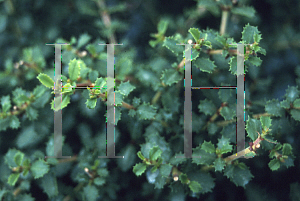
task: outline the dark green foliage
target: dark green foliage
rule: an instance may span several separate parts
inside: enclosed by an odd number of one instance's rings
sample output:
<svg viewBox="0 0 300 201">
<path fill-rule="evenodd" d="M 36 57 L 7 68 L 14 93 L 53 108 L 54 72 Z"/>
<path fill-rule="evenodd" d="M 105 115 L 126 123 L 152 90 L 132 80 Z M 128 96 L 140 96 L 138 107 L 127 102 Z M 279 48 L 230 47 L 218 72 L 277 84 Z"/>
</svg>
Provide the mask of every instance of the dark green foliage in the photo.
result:
<svg viewBox="0 0 300 201">
<path fill-rule="evenodd" d="M 249 1 L 219 0 L 205 0 L 185 1 L 183 13 L 159 13 L 155 6 L 164 6 L 165 1 L 114 1 L 96 0 L 56 1 L 52 2 L 28 0 L 24 1 L 0 0 L 0 42 L 2 46 L 0 80 L 1 93 L 0 104 L 0 201 L 17 200 L 23 201 L 44 200 L 173 200 L 230 200 L 230 196 L 240 191 L 239 200 L 272 200 L 273 193 L 263 194 L 260 189 L 265 186 L 253 187 L 252 178 L 274 181 L 283 189 L 290 185 L 290 194 L 275 192 L 279 200 L 298 199 L 299 184 L 296 179 L 299 174 L 299 140 L 300 102 L 298 86 L 300 82 L 300 66 L 297 56 L 285 56 L 288 63 L 283 69 L 293 70 L 292 77 L 281 90 L 273 86 L 282 81 L 266 74 L 276 64 L 266 53 L 274 54 L 274 50 L 290 48 L 299 55 L 299 35 L 291 23 L 300 17 L 291 11 L 286 24 L 287 32 L 273 31 L 268 33 L 260 21 L 264 13 L 258 8 L 261 4 Z M 237 71 L 237 43 L 245 44 L 244 60 L 245 68 L 245 149 L 237 154 L 236 129 L 236 89 L 219 89 L 218 86 L 235 86 Z M 179 158 L 184 156 L 184 123 L 185 48 L 184 44 L 191 44 L 191 52 L 193 87 L 212 87 L 216 89 L 192 89 L 192 110 L 193 158 Z M 114 117 L 110 118 L 107 108 L 108 91 L 107 86 L 111 78 L 107 78 L 107 44 L 119 44 L 114 46 Z M 48 158 L 54 154 L 53 113 L 62 109 L 63 155 L 72 158 Z M 70 45 L 62 45 L 61 100 L 55 100 L 54 89 L 59 87 L 54 80 L 54 46 L 44 44 L 64 43 Z M 106 155 L 106 122 L 115 125 L 115 155 L 125 158 L 97 158 Z M 293 179 L 286 176 L 288 171 L 292 172 Z M 269 1 L 274 7 L 277 1 Z M 276 181 L 281 174 L 284 179 Z M 295 9 L 300 4 L 295 2 Z"/>
</svg>

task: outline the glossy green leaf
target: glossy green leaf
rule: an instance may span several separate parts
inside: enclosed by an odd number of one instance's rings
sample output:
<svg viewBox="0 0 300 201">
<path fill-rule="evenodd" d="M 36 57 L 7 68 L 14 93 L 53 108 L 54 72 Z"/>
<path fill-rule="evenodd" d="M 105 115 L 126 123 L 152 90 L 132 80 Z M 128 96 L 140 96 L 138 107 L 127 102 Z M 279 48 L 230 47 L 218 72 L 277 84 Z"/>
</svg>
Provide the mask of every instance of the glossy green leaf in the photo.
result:
<svg viewBox="0 0 300 201">
<path fill-rule="evenodd" d="M 216 149 L 215 151 L 215 147 L 210 141 L 208 142 L 204 141 L 201 146 L 201 149 L 205 150 L 207 153 L 215 153 Z"/>
<path fill-rule="evenodd" d="M 47 173 L 48 173 L 49 169 L 49 165 L 44 161 L 40 159 L 40 160 L 35 161 L 32 165 L 30 169 L 35 179 L 42 177 Z"/>
<path fill-rule="evenodd" d="M 284 115 L 284 111 L 283 108 L 280 107 L 280 104 L 278 100 L 273 99 L 268 101 L 267 100 L 265 107 L 265 111 L 272 115 L 276 116 L 280 116 Z"/>
<path fill-rule="evenodd" d="M 136 87 L 132 85 L 131 85 L 129 81 L 125 82 L 121 82 L 121 83 L 118 87 L 118 91 L 119 89 L 120 93 L 126 96 L 128 96 L 130 92 L 132 92 Z"/>
<path fill-rule="evenodd" d="M 290 144 L 286 143 L 283 144 L 282 153 L 284 155 L 292 155 L 292 146 Z"/>
<path fill-rule="evenodd" d="M 20 126 L 20 122 L 18 118 L 19 117 L 13 116 L 12 116 L 9 118 L 10 120 L 9 126 L 13 129 L 18 129 Z"/>
<path fill-rule="evenodd" d="M 196 41 L 198 41 L 200 39 L 200 35 L 201 33 L 198 28 L 190 28 L 189 31 L 195 40 Z"/>
<path fill-rule="evenodd" d="M 160 156 L 161 158 L 162 150 L 157 146 L 153 147 L 150 149 L 149 155 L 149 159 L 152 161 L 156 161 Z"/>
<path fill-rule="evenodd" d="M 86 99 L 88 100 L 84 103 L 86 104 L 87 108 L 92 109 L 94 109 L 96 107 L 97 99 L 98 98 L 92 98 L 90 99 Z"/>
<path fill-rule="evenodd" d="M 218 158 L 213 162 L 215 169 L 215 171 L 220 171 L 221 173 L 224 168 L 226 164 L 224 160 L 222 158 Z"/>
<path fill-rule="evenodd" d="M 259 120 L 255 119 L 253 119 L 248 116 L 248 119 L 246 123 L 246 130 L 248 134 L 247 136 L 251 138 L 252 141 L 255 141 L 257 139 L 258 135 L 257 131 L 258 132 L 261 133 L 262 129 L 261 126 L 261 122 Z"/>
<path fill-rule="evenodd" d="M 224 171 L 224 175 L 232 181 L 236 186 L 240 186 L 244 188 L 254 176 L 251 173 L 249 169 L 244 163 L 239 163 L 244 165 L 231 165 L 231 164 L 226 166 Z"/>
<path fill-rule="evenodd" d="M 272 123 L 271 125 L 272 120 L 271 117 L 267 116 L 262 116 L 261 115 L 260 120 L 263 130 L 266 130 L 271 127 Z"/>
<path fill-rule="evenodd" d="M 115 91 L 115 106 L 121 106 L 123 101 L 124 95 L 119 91 Z"/>
<path fill-rule="evenodd" d="M 54 81 L 47 75 L 43 73 L 40 73 L 37 77 L 38 80 L 46 87 L 50 88 L 54 87 Z"/>
<path fill-rule="evenodd" d="M 187 184 L 188 182 L 188 178 L 186 174 L 184 173 L 183 173 L 179 176 L 179 180 L 180 180 L 182 184 Z"/>
<path fill-rule="evenodd" d="M 141 119 L 145 119 L 143 120 L 149 119 L 153 119 L 155 117 L 156 113 L 156 107 L 153 107 L 155 106 L 149 104 L 148 102 L 148 104 L 144 102 L 143 104 L 139 106 L 137 110 L 137 114 L 140 120 Z"/>
<path fill-rule="evenodd" d="M 226 120 L 230 120 L 234 118 L 233 117 L 235 116 L 236 111 L 233 111 L 231 108 L 227 107 L 222 107 L 221 111 L 220 112 L 221 116 Z"/>
<path fill-rule="evenodd" d="M 11 106 L 10 96 L 9 95 L 7 96 L 2 96 L 1 99 L 2 111 L 4 112 L 8 112 L 10 110 Z"/>
<path fill-rule="evenodd" d="M 216 66 L 214 63 L 214 61 L 212 61 L 208 58 L 198 58 L 193 64 L 199 69 L 204 72 L 211 73 L 215 70 Z"/>
<path fill-rule="evenodd" d="M 37 110 L 31 106 L 28 106 L 26 109 L 26 114 L 30 121 L 36 120 L 38 116 L 38 110 Z"/>
<path fill-rule="evenodd" d="M 253 26 L 252 27 L 249 23 L 243 28 L 242 37 L 242 38 L 245 43 L 246 44 L 250 44 L 254 43 L 254 37 L 256 34 L 260 34 L 260 32 L 259 32 L 257 27 Z"/>
<path fill-rule="evenodd" d="M 230 67 L 229 71 L 230 69 L 231 74 L 236 75 L 237 75 L 237 57 L 236 56 L 232 56 L 229 62 Z"/>
<path fill-rule="evenodd" d="M 161 81 L 167 85 L 171 86 L 172 84 L 177 83 L 182 79 L 183 79 L 183 77 L 179 72 L 174 69 L 166 69 L 165 72 L 164 70 L 160 79 L 163 80 Z"/>
<path fill-rule="evenodd" d="M 17 152 L 14 157 L 14 160 L 17 166 L 21 166 L 22 164 L 22 162 L 24 158 L 24 153 L 20 152 Z"/>
<path fill-rule="evenodd" d="M 249 56 L 248 61 L 251 63 L 255 66 L 260 66 L 262 62 L 262 60 L 258 57 L 250 57 Z"/>
<path fill-rule="evenodd" d="M 268 164 L 269 168 L 273 171 L 278 170 L 280 167 L 280 161 L 277 159 L 272 159 Z"/>
<path fill-rule="evenodd" d="M 69 62 L 69 69 L 68 67 L 69 73 L 69 77 L 71 81 L 77 81 L 77 77 L 78 79 L 80 75 L 80 72 L 81 68 L 82 62 L 83 61 L 77 60 L 75 58 Z"/>
<path fill-rule="evenodd" d="M 198 165 L 211 165 L 214 161 L 216 158 L 216 154 L 212 153 L 208 153 L 204 150 L 199 148 L 200 147 L 194 148 L 193 147 L 193 152 L 192 157 L 193 155 L 192 162 L 197 164 Z"/>
<path fill-rule="evenodd" d="M 200 184 L 196 181 L 191 181 L 189 184 L 189 186 L 190 190 L 194 193 L 199 193 L 200 192 L 202 188 Z"/>
<path fill-rule="evenodd" d="M 181 55 L 184 49 L 184 46 L 183 45 L 179 45 L 179 44 L 178 40 L 177 42 L 173 36 L 169 37 L 165 37 L 165 39 L 163 43 L 163 47 L 164 46 L 174 53 L 177 57 L 180 53 Z M 176 45 L 177 43 L 178 45 Z"/>
<path fill-rule="evenodd" d="M 10 175 L 8 179 L 8 182 L 7 183 L 12 186 L 14 186 L 18 180 L 18 179 L 20 175 L 20 173 L 14 173 Z"/>
<path fill-rule="evenodd" d="M 217 147 L 221 155 L 222 154 L 227 153 L 232 151 L 232 145 L 230 145 L 229 138 L 225 138 L 223 135 L 220 139 L 218 139 Z"/>
<path fill-rule="evenodd" d="M 55 111 L 59 111 L 57 110 L 62 109 L 66 107 L 67 107 L 67 106 L 70 102 L 70 95 L 63 94 L 62 97 L 62 101 L 61 103 L 61 99 L 57 99 L 55 102 L 56 103 L 55 106 Z M 56 99 L 52 100 L 51 105 L 51 109 L 54 110 L 54 101 Z"/>
<path fill-rule="evenodd" d="M 139 176 L 145 172 L 147 165 L 144 163 L 137 163 L 133 168 L 133 172 L 137 175 L 135 176 Z"/>
</svg>

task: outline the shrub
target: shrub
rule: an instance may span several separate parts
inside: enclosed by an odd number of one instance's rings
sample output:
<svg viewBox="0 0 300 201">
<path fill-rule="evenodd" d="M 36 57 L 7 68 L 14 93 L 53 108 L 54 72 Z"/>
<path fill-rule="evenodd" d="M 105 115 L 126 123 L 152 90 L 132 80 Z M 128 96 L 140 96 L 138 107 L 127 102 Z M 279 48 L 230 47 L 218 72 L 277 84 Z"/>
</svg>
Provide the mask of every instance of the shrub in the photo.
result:
<svg viewBox="0 0 300 201">
<path fill-rule="evenodd" d="M 167 15 L 156 18 L 151 9 L 155 2 L 121 2 L 98 0 L 55 3 L 48 11 L 53 18 L 57 12 L 69 11 L 58 14 L 55 19 L 42 18 L 51 24 L 46 28 L 33 18 L 46 11 L 50 3 L 43 1 L 24 1 L 33 4 L 34 15 L 20 9 L 26 7 L 24 3 L 7 0 L 2 2 L 5 13 L 0 16 L 1 30 L 8 41 L 17 36 L 20 46 L 13 44 L 3 56 L 5 69 L 0 73 L 1 99 L 0 127 L 1 133 L 1 185 L 0 196 L 1 200 L 161 200 L 182 200 L 196 198 L 203 200 L 259 200 L 266 196 L 269 200 L 272 195 L 264 193 L 250 181 L 261 177 L 266 179 L 283 176 L 294 165 L 296 140 L 294 130 L 300 120 L 300 102 L 297 77 L 295 86 L 288 86 L 282 98 L 274 98 L 270 92 L 272 81 L 262 76 L 262 59 L 267 53 L 262 34 L 258 27 L 257 12 L 244 1 L 228 1 L 198 0 L 190 4 L 185 12 L 177 18 Z M 247 140 L 237 142 L 236 124 L 237 120 L 237 94 L 236 90 L 239 65 L 237 44 L 244 44 L 245 101 L 244 117 Z M 188 64 L 191 60 L 192 92 L 192 143 L 186 140 L 185 99 Z M 108 49 L 106 43 L 115 44 L 122 43 L 114 46 L 114 94 L 110 87 L 112 82 L 107 76 Z M 131 14 L 143 5 L 147 8 L 156 25 L 156 30 L 140 21 L 141 11 Z M 53 74 L 53 65 L 55 58 L 53 54 L 54 44 L 61 44 L 61 74 L 57 69 Z M 62 113 L 62 140 L 52 132 L 54 123 L 52 114 L 58 115 Z M 152 36 L 144 46 L 134 43 L 134 38 L 138 35 L 135 31 Z M 208 23 L 221 17 L 220 30 L 216 31 L 215 24 L 203 28 L 197 24 L 198 19 Z M 294 182 L 290 187 L 290 198 L 297 200 L 299 184 Z M 113 145 L 117 155 L 125 158 L 98 158 L 106 155 Z M 110 142 L 107 132 L 109 125 L 115 125 L 114 144 Z M 54 20 L 70 28 L 69 33 L 62 33 Z M 62 155 L 72 157 L 46 157 L 59 155 L 57 140 L 62 142 Z M 114 117 L 107 110 L 111 97 L 114 102 Z M 188 142 L 192 147 L 192 159 L 187 157 Z M 191 59 L 185 55 L 189 53 L 182 44 L 190 44 Z M 126 19 L 129 14 L 135 16 L 132 23 Z M 300 76 L 299 65 L 295 70 L 296 77 Z M 39 39 L 34 31 L 44 34 Z M 16 27 L 10 27 L 9 22 L 14 22 Z M 29 44 L 24 39 L 33 39 Z M 62 81 L 55 80 L 58 74 Z M 238 149 L 245 142 L 244 149 Z M 238 198 L 234 198 L 233 194 L 238 194 Z M 19 17 L 15 14 L 20 10 Z M 73 14 L 71 18 L 65 16 Z M 16 36 L 9 36 L 10 32 Z"/>
</svg>

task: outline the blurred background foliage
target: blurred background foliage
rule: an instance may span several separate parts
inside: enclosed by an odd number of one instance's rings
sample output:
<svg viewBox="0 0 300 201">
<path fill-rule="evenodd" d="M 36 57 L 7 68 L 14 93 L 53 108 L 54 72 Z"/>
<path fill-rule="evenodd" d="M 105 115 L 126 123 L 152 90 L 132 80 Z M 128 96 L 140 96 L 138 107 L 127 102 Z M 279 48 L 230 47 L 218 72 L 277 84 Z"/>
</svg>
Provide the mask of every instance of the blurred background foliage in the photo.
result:
<svg viewBox="0 0 300 201">
<path fill-rule="evenodd" d="M 201 16 L 193 16 L 198 2 L 191 0 L 154 0 L 148 1 L 136 0 L 124 1 L 110 0 L 105 2 L 110 11 L 112 24 L 111 29 L 107 29 L 101 17 L 101 1 L 77 0 L 25 0 L 21 1 L 13 0 L 0 0 L 0 78 L 1 96 L 8 95 L 19 86 L 31 92 L 40 82 L 35 78 L 39 72 L 46 72 L 53 77 L 54 48 L 44 44 L 55 43 L 59 39 L 72 42 L 72 37 L 78 40 L 84 33 L 90 36 L 89 43 L 110 42 L 110 36 L 114 34 L 117 43 L 125 43 L 122 47 L 115 46 L 116 60 L 125 55 L 134 58 L 131 64 L 139 66 L 148 65 L 170 65 L 176 60 L 169 55 L 168 50 L 158 50 L 149 46 L 150 34 L 157 32 L 157 25 L 161 18 L 169 19 L 169 25 L 165 36 L 169 36 L 179 32 L 186 38 L 190 27 L 219 30 L 221 18 L 221 12 L 216 12 L 201 11 Z M 300 4 L 299 0 L 262 0 L 236 0 L 236 2 L 253 6 L 257 13 L 251 18 L 231 14 L 229 18 L 226 31 L 227 35 L 239 42 L 244 25 L 248 23 L 259 28 L 263 38 L 260 45 L 268 51 L 266 56 L 260 56 L 263 62 L 260 68 L 249 69 L 246 80 L 251 96 L 251 101 L 277 99 L 282 100 L 288 86 L 298 86 L 300 74 L 300 34 L 299 30 Z M 292 145 L 295 156 L 295 166 L 285 170 L 271 172 L 267 165 L 268 157 L 267 153 L 246 162 L 255 178 L 244 189 L 235 185 L 219 173 L 215 172 L 216 184 L 213 192 L 201 195 L 201 200 L 300 200 L 299 192 L 300 188 L 299 183 L 294 183 L 300 181 L 299 166 L 299 147 L 300 139 L 298 134 L 299 124 L 292 119 L 286 119 L 285 124 L 281 124 L 281 133 L 278 140 L 282 143 L 288 142 Z M 164 192 L 169 192 L 169 188 L 159 189 L 154 189 L 150 175 L 138 177 L 132 173 L 132 167 L 138 160 L 135 153 L 140 149 L 139 145 L 145 141 L 140 137 L 145 131 L 150 122 L 133 122 L 125 111 L 117 127 L 116 136 L 118 140 L 116 147 L 116 153 L 126 153 L 134 156 L 126 165 L 118 159 L 107 160 L 102 166 L 107 168 L 110 172 L 105 189 L 100 200 L 162 200 Z M 105 125 L 98 122 L 105 122 L 105 105 L 98 102 L 96 109 L 92 110 L 87 109 L 84 98 L 76 93 L 72 98 L 71 103 L 63 112 L 63 134 L 66 138 L 65 153 L 74 154 L 79 154 L 82 144 L 83 133 L 93 136 L 98 136 L 105 131 Z M 33 122 L 26 121 L 25 115 L 21 115 L 21 128 L 16 130 L 10 129 L 1 132 L 0 139 L 0 155 L 2 159 L 9 149 L 15 147 L 27 153 L 32 153 L 37 150 L 45 151 L 45 143 L 49 143 L 50 134 L 53 130 L 53 111 L 49 108 L 50 96 L 46 97 L 47 103 L 44 109 L 39 111 L 39 119 Z M 63 167 L 57 168 L 58 186 L 63 189 L 66 196 L 70 191 L 69 187 L 75 188 L 76 184 L 70 177 L 75 168 L 69 163 Z M 149 91 L 145 88 L 135 90 L 130 98 L 137 97 L 143 101 L 150 102 L 155 93 L 149 86 Z M 39 188 L 37 183 L 33 183 L 29 191 L 36 200 L 46 200 L 48 195 Z M 69 60 L 85 49 L 84 45 L 71 54 L 62 56 L 67 60 L 62 66 L 64 75 Z M 5 168 L 4 161 L 1 161 L 1 183 L 0 188 L 4 188 L 9 172 Z M 184 192 L 177 192 L 164 199 L 177 200 L 185 200 Z M 92 61 L 87 65 L 96 65 L 92 68 L 100 71 L 100 75 L 105 76 L 104 65 Z M 24 142 L 25 138 L 20 138 L 22 132 L 31 138 L 36 138 L 35 144 Z M 129 80 L 137 86 L 141 81 L 137 78 L 128 78 L 119 80 Z M 38 66 L 23 65 L 27 60 L 33 59 Z M 262 106 L 253 109 L 258 113 L 264 113 Z M 158 54 L 171 59 L 159 61 Z M 64 200 L 61 196 L 53 200 Z M 194 141 L 198 142 L 204 140 L 202 138 Z M 188 197 L 189 201 L 197 198 Z M 184 100 L 180 100 L 181 106 Z"/>
</svg>

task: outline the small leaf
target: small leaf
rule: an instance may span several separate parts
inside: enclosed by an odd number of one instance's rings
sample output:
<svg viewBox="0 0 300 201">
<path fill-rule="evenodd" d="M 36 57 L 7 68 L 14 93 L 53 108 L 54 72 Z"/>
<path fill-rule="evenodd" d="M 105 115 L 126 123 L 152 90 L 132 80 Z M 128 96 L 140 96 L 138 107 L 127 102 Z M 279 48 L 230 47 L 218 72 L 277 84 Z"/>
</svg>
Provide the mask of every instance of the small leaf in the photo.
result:
<svg viewBox="0 0 300 201">
<path fill-rule="evenodd" d="M 200 33 L 201 33 L 198 28 L 190 28 L 189 31 L 195 40 L 196 41 L 198 41 L 200 38 Z"/>
<path fill-rule="evenodd" d="M 153 105 L 147 104 L 144 102 L 143 104 L 138 107 L 137 112 L 137 113 L 139 117 L 139 119 L 145 119 L 143 120 L 149 119 L 153 119 L 155 117 L 156 113 L 156 109 Z"/>
<path fill-rule="evenodd" d="M 9 96 L 5 96 L 1 97 L 2 112 L 6 112 L 5 113 L 10 110 L 11 106 L 10 96 L 8 95 Z"/>
<path fill-rule="evenodd" d="M 242 35 L 242 39 L 246 44 L 250 44 L 254 43 L 254 37 L 256 34 L 260 34 L 260 33 L 257 28 L 257 27 L 252 26 L 248 23 L 243 29 Z"/>
<path fill-rule="evenodd" d="M 189 186 L 190 190 L 194 193 L 199 193 L 200 192 L 202 188 L 200 184 L 196 181 L 191 181 L 189 184 Z"/>
<path fill-rule="evenodd" d="M 178 83 L 183 77 L 177 70 L 173 69 L 167 69 L 165 70 L 164 70 L 160 79 L 161 79 L 164 84 L 165 82 L 165 84 L 170 86 L 175 83 Z"/>
<path fill-rule="evenodd" d="M 197 164 L 198 165 L 211 165 L 214 161 L 216 158 L 216 154 L 214 153 L 208 153 L 202 149 L 201 150 L 198 146 L 197 148 L 193 148 L 193 154 L 192 152 L 193 159 L 192 157 L 192 162 Z"/>
<path fill-rule="evenodd" d="M 171 51 L 177 56 L 183 52 L 184 48 L 184 46 L 183 45 L 179 45 L 179 44 L 178 40 L 177 42 L 173 36 L 170 37 L 165 37 L 165 39 L 163 43 L 163 46 L 167 47 L 170 51 Z M 178 45 L 176 45 L 177 43 Z"/>
<path fill-rule="evenodd" d="M 144 163 L 140 163 L 136 164 L 133 168 L 133 172 L 138 176 L 139 176 L 145 172 L 147 165 Z"/>
<path fill-rule="evenodd" d="M 136 87 L 132 85 L 131 85 L 129 81 L 125 82 L 126 83 L 121 82 L 121 83 L 118 88 L 118 89 L 120 92 L 122 94 L 126 96 L 128 96 L 130 92 L 132 92 Z"/>
<path fill-rule="evenodd" d="M 124 95 L 119 91 L 115 91 L 115 106 L 121 106 L 123 101 Z"/>
<path fill-rule="evenodd" d="M 18 118 L 19 117 L 13 116 L 10 117 L 10 122 L 9 126 L 13 129 L 18 129 L 20 126 L 20 122 Z"/>
<path fill-rule="evenodd" d="M 142 160 L 146 159 L 145 158 L 142 154 L 141 151 L 138 151 L 137 156 L 138 154 L 138 157 Z"/>
<path fill-rule="evenodd" d="M 52 99 L 51 105 L 51 109 L 57 111 L 66 107 L 67 107 L 67 106 L 70 102 L 70 95 L 64 94 L 62 94 L 62 101 L 61 103 L 61 99 L 58 98 L 57 101 L 55 98 L 53 101 Z M 54 100 L 55 100 L 55 104 L 56 102 L 55 106 L 55 110 L 54 107 Z"/>
<path fill-rule="evenodd" d="M 234 115 L 235 117 L 235 112 L 237 111 L 233 111 L 231 108 L 227 107 L 222 107 L 222 108 L 220 112 L 221 115 L 226 121 L 229 120 L 233 119 Z"/>
<path fill-rule="evenodd" d="M 215 70 L 216 66 L 214 63 L 214 61 L 212 61 L 208 58 L 198 58 L 194 63 L 197 68 L 204 72 L 211 73 Z"/>
<path fill-rule="evenodd" d="M 85 103 L 87 107 L 87 108 L 92 109 L 94 109 L 96 107 L 97 99 L 98 98 L 90 98 L 92 99 L 87 99 L 86 103 Z"/>
<path fill-rule="evenodd" d="M 75 58 L 69 62 L 69 77 L 71 81 L 76 81 L 77 79 L 78 77 L 79 79 L 81 66 L 82 65 L 81 62 L 83 61 L 76 60 Z"/>
<path fill-rule="evenodd" d="M 106 84 L 106 80 L 101 77 L 96 79 L 94 88 L 100 89 L 101 94 L 102 93 L 106 92 L 107 87 Z"/>
<path fill-rule="evenodd" d="M 284 115 L 284 110 L 281 106 L 280 108 L 280 104 L 278 100 L 273 99 L 268 101 L 267 100 L 265 107 L 265 111 L 272 115 L 276 116 L 280 116 L 279 117 L 283 115 Z"/>
<path fill-rule="evenodd" d="M 36 110 L 36 109 L 29 105 L 26 109 L 26 114 L 30 121 L 36 120 L 38 116 L 38 110 Z"/>
<path fill-rule="evenodd" d="M 271 125 L 272 120 L 271 117 L 266 116 L 262 116 L 261 115 L 260 120 L 263 130 L 266 130 L 270 128 L 272 124 Z"/>
<path fill-rule="evenodd" d="M 8 182 L 7 183 L 12 186 L 14 186 L 18 180 L 18 179 L 20 175 L 20 173 L 15 173 L 11 174 L 8 178 Z"/>
<path fill-rule="evenodd" d="M 17 165 L 17 166 L 21 166 L 22 164 L 23 159 L 24 157 L 24 153 L 21 152 L 17 152 L 14 157 L 14 160 Z"/>
<path fill-rule="evenodd" d="M 37 78 L 42 84 L 47 87 L 50 88 L 54 87 L 54 82 L 48 75 L 41 73 L 37 76 Z"/>
<path fill-rule="evenodd" d="M 162 150 L 157 146 L 153 147 L 152 147 L 149 153 L 149 159 L 152 161 L 156 161 L 160 156 L 161 158 Z"/>
<path fill-rule="evenodd" d="M 271 160 L 268 164 L 269 168 L 273 171 L 278 170 L 280 167 L 280 161 L 278 159 L 275 159 Z"/>
<path fill-rule="evenodd" d="M 229 71 L 232 73 L 230 74 L 237 75 L 237 57 L 236 56 L 232 56 L 229 62 L 230 67 Z"/>
<path fill-rule="evenodd" d="M 232 145 L 230 145 L 229 138 L 225 138 L 223 135 L 220 140 L 219 138 L 218 141 L 217 145 L 220 152 L 220 154 L 222 154 L 227 153 L 232 151 Z"/>
<path fill-rule="evenodd" d="M 284 155 L 292 155 L 292 146 L 290 144 L 286 143 L 283 144 L 282 153 Z"/>
<path fill-rule="evenodd" d="M 256 140 L 258 136 L 257 132 L 261 133 L 262 129 L 261 130 L 261 125 L 260 121 L 256 119 L 251 119 L 248 115 L 248 119 L 246 125 L 246 130 L 248 134 L 247 136 L 251 138 L 253 142 L 254 141 Z"/>
<path fill-rule="evenodd" d="M 216 151 L 214 146 L 210 141 L 208 142 L 204 141 L 202 145 L 201 144 L 201 149 L 202 149 L 209 153 L 215 153 L 215 151 Z"/>
<path fill-rule="evenodd" d="M 35 179 L 42 177 L 47 173 L 48 173 L 49 169 L 49 165 L 44 161 L 40 159 L 40 160 L 34 162 L 31 167 L 30 169 Z"/>
<path fill-rule="evenodd" d="M 187 184 L 188 182 L 188 178 L 186 174 L 182 173 L 181 175 L 180 173 L 179 180 L 180 180 L 182 184 Z"/>
<path fill-rule="evenodd" d="M 228 178 L 237 186 L 242 186 L 244 189 L 247 183 L 248 184 L 250 180 L 254 177 L 251 173 L 249 169 L 246 165 L 233 165 L 229 164 L 231 165 L 227 165 L 224 171 L 224 175 Z M 245 163 L 240 163 L 243 164 Z"/>
<path fill-rule="evenodd" d="M 248 61 L 251 63 L 255 66 L 260 66 L 262 62 L 262 60 L 258 57 L 250 57 L 249 56 Z"/>
<path fill-rule="evenodd" d="M 226 164 L 226 163 L 223 159 L 219 158 L 218 158 L 214 161 L 213 165 L 214 163 L 215 171 L 220 171 L 221 173 L 224 168 Z"/>
</svg>

